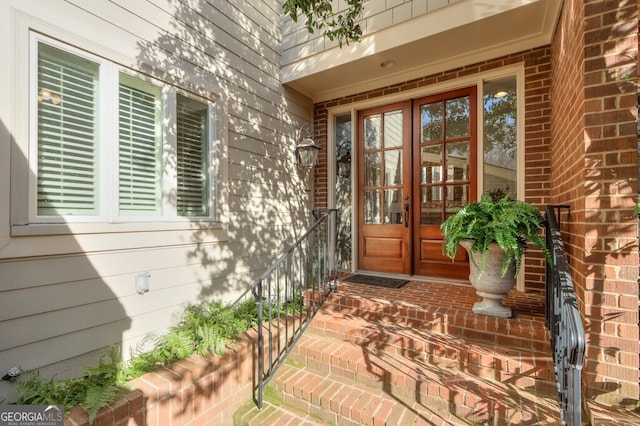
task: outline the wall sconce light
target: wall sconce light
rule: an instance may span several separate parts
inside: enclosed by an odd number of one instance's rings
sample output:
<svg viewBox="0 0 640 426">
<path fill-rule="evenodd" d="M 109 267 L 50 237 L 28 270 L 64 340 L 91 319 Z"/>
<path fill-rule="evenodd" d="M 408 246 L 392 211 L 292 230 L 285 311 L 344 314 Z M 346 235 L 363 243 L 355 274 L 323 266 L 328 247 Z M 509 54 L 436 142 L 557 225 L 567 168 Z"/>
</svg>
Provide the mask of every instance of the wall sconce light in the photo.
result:
<svg viewBox="0 0 640 426">
<path fill-rule="evenodd" d="M 295 149 L 296 166 L 300 169 L 311 169 L 315 166 L 320 148 L 314 141 L 312 138 L 313 134 L 313 129 L 310 124 L 307 123 L 300 128 L 299 135 L 300 142 L 297 145 Z"/>
</svg>

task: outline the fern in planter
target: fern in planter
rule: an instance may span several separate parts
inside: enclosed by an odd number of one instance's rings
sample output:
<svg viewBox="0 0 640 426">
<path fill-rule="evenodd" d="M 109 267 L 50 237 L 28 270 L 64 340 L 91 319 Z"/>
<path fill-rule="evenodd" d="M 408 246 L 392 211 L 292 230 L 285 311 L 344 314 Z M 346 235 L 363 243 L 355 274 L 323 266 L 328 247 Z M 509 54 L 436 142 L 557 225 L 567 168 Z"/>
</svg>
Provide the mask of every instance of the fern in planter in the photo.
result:
<svg viewBox="0 0 640 426">
<path fill-rule="evenodd" d="M 21 395 L 18 404 L 33 405 L 44 405 L 63 404 L 66 412 L 76 405 L 80 405 L 88 412 L 91 423 L 95 419 L 97 412 L 103 407 L 117 400 L 127 389 L 119 378 L 122 366 L 119 361 L 120 355 L 117 347 L 111 347 L 100 359 L 98 367 L 85 368 L 83 377 L 63 380 L 44 379 L 35 371 L 26 372 L 28 379 L 19 382 L 18 389 Z"/>
<path fill-rule="evenodd" d="M 115 401 L 127 390 L 126 382 L 170 363 L 187 357 L 194 353 L 203 354 L 208 351 L 215 354 L 223 354 L 227 344 L 232 343 L 238 334 L 255 326 L 258 310 L 254 301 L 248 301 L 233 308 L 217 302 L 206 303 L 187 307 L 177 324 L 170 328 L 166 334 L 158 338 L 151 350 L 136 355 L 126 364 L 120 362 L 120 353 L 118 347 L 111 347 L 101 358 L 98 367 L 85 368 L 83 377 L 63 380 L 47 379 L 40 376 L 37 370 L 27 371 L 18 384 L 19 404 L 36 405 L 63 404 L 67 413 L 73 406 L 81 405 L 88 413 L 92 423 L 99 409 Z M 267 318 L 269 311 L 274 317 L 301 310 L 301 299 L 295 298 L 290 303 L 282 306 L 278 309 L 268 303 L 263 306 L 263 316 Z"/>
<path fill-rule="evenodd" d="M 505 252 L 505 258 L 502 267 L 502 276 L 504 277 L 509 267 L 513 263 L 516 276 L 520 268 L 522 259 L 527 247 L 527 242 L 531 242 L 543 251 L 548 261 L 551 262 L 551 258 L 547 250 L 544 239 L 540 232 L 545 223 L 545 219 L 538 209 L 532 205 L 524 202 L 510 199 L 508 195 L 496 201 L 487 196 L 482 196 L 480 200 L 470 203 L 448 218 L 441 226 L 443 237 L 443 253 L 452 259 L 456 256 L 461 240 L 473 240 L 472 250 L 479 252 L 483 255 L 483 263 L 490 244 L 497 243 Z M 480 270 L 484 269 L 481 264 Z"/>
</svg>

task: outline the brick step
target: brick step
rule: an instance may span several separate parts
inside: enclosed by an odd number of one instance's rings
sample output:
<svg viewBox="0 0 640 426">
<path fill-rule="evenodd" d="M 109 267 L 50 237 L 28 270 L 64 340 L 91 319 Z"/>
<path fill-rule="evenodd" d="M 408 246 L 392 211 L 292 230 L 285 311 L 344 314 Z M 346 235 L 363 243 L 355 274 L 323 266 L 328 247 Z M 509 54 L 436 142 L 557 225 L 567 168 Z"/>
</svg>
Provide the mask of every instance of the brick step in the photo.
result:
<svg viewBox="0 0 640 426">
<path fill-rule="evenodd" d="M 252 401 L 236 412 L 233 417 L 233 426 L 273 426 L 277 425 L 306 426 L 329 426 L 329 423 L 308 413 L 304 413 L 292 407 L 288 407 L 281 399 L 274 401 L 264 401 L 262 409 L 258 409 L 256 404 Z"/>
<path fill-rule="evenodd" d="M 322 309 L 325 321 L 334 321 L 332 325 L 322 324 L 323 319 L 316 320 L 316 326 L 322 328 L 335 327 L 337 332 L 343 331 L 337 318 L 359 318 L 368 322 L 393 324 L 398 326 L 463 338 L 467 341 L 472 341 L 520 349 L 524 351 L 536 351 L 544 353 L 551 353 L 549 337 L 542 318 L 536 318 L 523 314 L 509 319 L 477 315 L 469 309 L 446 308 L 435 304 L 413 303 L 408 289 L 402 301 L 391 302 L 381 298 L 376 300 L 363 296 L 351 294 L 331 293 Z M 454 299 L 463 297 L 477 299 L 474 292 L 465 287 L 452 286 L 453 290 L 458 290 L 460 294 L 452 293 L 449 297 Z M 521 299 L 526 295 L 519 295 L 517 312 L 523 312 L 526 307 Z M 334 313 L 333 317 L 325 314 Z M 512 300 L 510 306 L 516 303 Z M 350 293 L 355 289 L 350 288 Z"/>
<path fill-rule="evenodd" d="M 341 342 L 349 342 L 356 346 L 369 351 L 381 350 L 392 356 L 408 358 L 423 362 L 436 368 L 462 372 L 485 379 L 496 380 L 524 388 L 534 389 L 541 393 L 556 395 L 554 368 L 550 350 L 545 352 L 518 349 L 466 338 L 437 333 L 421 327 L 407 327 L 382 321 L 368 320 L 351 316 L 345 316 L 338 312 L 322 310 L 316 316 L 307 330 L 307 342 L 312 335 L 329 337 Z M 322 362 L 328 359 L 328 355 L 318 353 L 316 349 L 323 349 L 322 344 L 317 348 L 298 344 L 293 352 L 312 352 L 299 355 L 301 363 L 309 356 Z"/>
<path fill-rule="evenodd" d="M 446 413 L 469 421 L 490 424 L 515 424 L 534 421 L 538 424 L 559 424 L 559 412 L 554 381 L 513 373 L 480 364 L 475 367 L 464 360 L 456 365 L 464 367 L 458 368 L 450 362 L 435 363 L 415 355 L 413 349 L 402 350 L 401 346 L 392 345 L 379 347 L 371 344 L 364 339 L 358 343 L 315 334 L 308 330 L 290 354 L 290 359 L 305 366 L 307 370 L 321 376 L 329 376 L 355 385 L 368 387 L 408 401 L 418 402 L 440 413 Z M 489 352 L 485 351 L 485 360 L 495 359 Z"/>
<path fill-rule="evenodd" d="M 323 375 L 289 361 L 281 366 L 272 383 L 279 395 L 287 405 L 295 407 L 297 411 L 311 414 L 333 425 L 345 426 L 368 425 L 382 426 L 411 425 L 430 425 L 435 426 L 466 425 L 467 423 L 447 413 L 437 413 L 425 404 L 405 399 L 380 389 L 374 389 L 360 383 L 351 382 L 329 374 Z"/>
</svg>

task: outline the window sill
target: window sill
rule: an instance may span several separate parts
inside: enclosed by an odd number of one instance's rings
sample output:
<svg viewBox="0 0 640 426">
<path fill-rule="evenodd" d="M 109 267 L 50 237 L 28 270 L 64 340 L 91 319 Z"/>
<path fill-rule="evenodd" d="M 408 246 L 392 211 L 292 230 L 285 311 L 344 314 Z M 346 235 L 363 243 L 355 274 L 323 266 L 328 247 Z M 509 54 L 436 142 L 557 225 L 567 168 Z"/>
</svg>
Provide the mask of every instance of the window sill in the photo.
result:
<svg viewBox="0 0 640 426">
<path fill-rule="evenodd" d="M 122 233 L 150 232 L 159 231 L 217 231 L 223 228 L 222 223 L 200 220 L 192 221 L 164 222 L 137 222 L 115 223 L 72 223 L 40 224 L 12 225 L 11 232 L 12 237 L 27 236 L 68 235 L 97 234 Z"/>
</svg>

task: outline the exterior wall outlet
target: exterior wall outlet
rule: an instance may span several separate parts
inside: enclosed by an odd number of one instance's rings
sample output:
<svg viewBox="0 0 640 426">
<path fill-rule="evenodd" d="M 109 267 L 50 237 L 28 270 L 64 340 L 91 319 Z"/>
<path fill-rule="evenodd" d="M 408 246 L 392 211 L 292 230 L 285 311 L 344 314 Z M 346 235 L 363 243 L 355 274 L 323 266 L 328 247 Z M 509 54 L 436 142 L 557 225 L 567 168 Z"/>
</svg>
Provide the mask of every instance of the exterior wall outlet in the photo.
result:
<svg viewBox="0 0 640 426">
<path fill-rule="evenodd" d="M 144 272 L 137 274 L 135 278 L 135 289 L 138 294 L 144 294 L 144 293 L 149 291 L 149 280 L 150 276 L 151 276 L 149 272 Z"/>
</svg>

